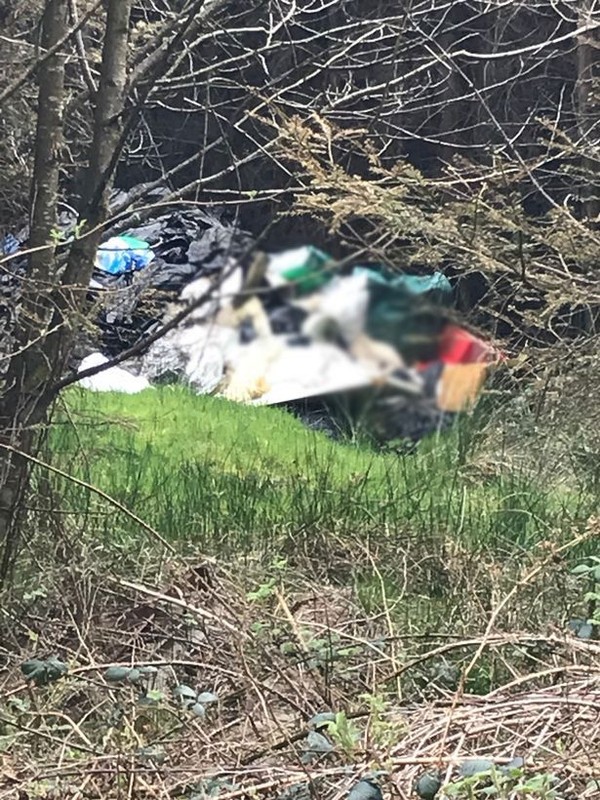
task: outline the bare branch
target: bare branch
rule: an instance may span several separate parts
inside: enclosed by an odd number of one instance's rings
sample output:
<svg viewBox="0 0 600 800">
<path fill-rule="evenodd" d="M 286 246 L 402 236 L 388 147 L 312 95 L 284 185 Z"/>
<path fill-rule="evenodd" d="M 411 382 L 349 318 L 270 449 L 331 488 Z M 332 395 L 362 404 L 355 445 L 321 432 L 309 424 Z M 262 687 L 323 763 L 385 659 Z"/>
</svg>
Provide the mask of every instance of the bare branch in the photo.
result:
<svg viewBox="0 0 600 800">
<path fill-rule="evenodd" d="M 43 56 L 27 69 L 14 81 L 0 93 L 0 104 L 12 96 L 51 58 L 84 27 L 88 21 L 102 4 L 103 0 L 97 0 L 94 4 L 82 18 L 81 20 L 74 25 L 50 48 L 45 52 Z"/>
</svg>

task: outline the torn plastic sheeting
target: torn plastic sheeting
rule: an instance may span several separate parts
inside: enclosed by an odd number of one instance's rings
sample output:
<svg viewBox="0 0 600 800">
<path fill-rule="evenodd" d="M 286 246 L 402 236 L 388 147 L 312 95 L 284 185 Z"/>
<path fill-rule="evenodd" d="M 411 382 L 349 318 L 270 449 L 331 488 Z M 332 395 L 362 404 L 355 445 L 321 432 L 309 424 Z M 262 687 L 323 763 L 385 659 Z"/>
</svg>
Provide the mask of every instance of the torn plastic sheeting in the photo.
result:
<svg viewBox="0 0 600 800">
<path fill-rule="evenodd" d="M 199 394 L 208 394 L 214 392 L 223 379 L 226 366 L 234 358 L 238 348 L 238 334 L 234 329 L 207 323 L 201 323 L 174 329 L 167 333 L 150 346 L 142 361 L 142 372 L 152 381 L 159 383 L 171 383 L 179 380 L 186 383 Z"/>
<path fill-rule="evenodd" d="M 408 362 L 433 360 L 437 354 L 440 336 L 446 323 L 444 312 L 451 306 L 452 290 L 449 281 L 443 274 L 438 272 L 429 276 L 399 275 L 383 268 L 377 269 L 359 267 L 354 270 L 354 275 L 367 275 L 370 297 L 366 327 L 367 333 L 372 337 L 394 346 Z"/>
<path fill-rule="evenodd" d="M 102 350 L 113 356 L 141 341 L 163 318 L 167 303 L 173 300 L 189 284 L 201 277 L 207 277 L 227 268 L 232 259 L 238 261 L 249 252 L 252 240 L 249 234 L 228 223 L 223 215 L 216 212 L 206 212 L 196 208 L 186 208 L 164 215 L 137 227 L 130 227 L 124 235 L 147 241 L 156 257 L 142 271 L 115 276 L 95 270 L 92 288 L 107 288 L 111 290 L 102 300 L 102 308 L 96 320 L 102 335 Z"/>
<path fill-rule="evenodd" d="M 150 387 L 148 380 L 142 376 L 137 376 L 118 366 L 114 366 L 94 375 L 80 379 L 77 383 L 84 389 L 101 392 L 117 392 L 129 394 L 138 393 Z M 108 363 L 109 359 L 97 352 L 85 357 L 79 366 L 78 372 Z"/>
<path fill-rule="evenodd" d="M 101 305 L 94 321 L 100 332 L 101 351 L 112 357 L 119 355 L 123 350 L 131 348 L 144 338 L 149 332 L 157 328 L 166 310 L 167 297 L 157 297 L 153 287 L 154 271 L 161 266 L 155 261 L 143 270 L 135 274 L 132 281 L 131 275 L 117 276 L 106 275 L 107 281 L 103 280 L 104 287 L 111 290 L 100 296 Z"/>
<path fill-rule="evenodd" d="M 154 286 L 166 289 L 179 291 L 194 278 L 222 270 L 231 259 L 238 260 L 248 252 L 252 244 L 252 239 L 248 233 L 225 221 L 223 214 L 216 211 L 207 212 L 197 208 L 186 208 L 158 217 L 146 224 L 125 230 L 125 234 L 139 238 L 149 243 L 157 258 L 162 260 L 162 270 L 156 274 Z"/>
</svg>

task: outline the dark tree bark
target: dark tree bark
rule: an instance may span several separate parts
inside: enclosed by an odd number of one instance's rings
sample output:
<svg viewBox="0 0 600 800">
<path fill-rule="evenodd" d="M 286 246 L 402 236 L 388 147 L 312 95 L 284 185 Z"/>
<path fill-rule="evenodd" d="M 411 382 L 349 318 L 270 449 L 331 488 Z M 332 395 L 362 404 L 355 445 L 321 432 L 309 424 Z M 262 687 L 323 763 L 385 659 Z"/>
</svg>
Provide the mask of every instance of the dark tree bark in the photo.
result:
<svg viewBox="0 0 600 800">
<path fill-rule="evenodd" d="M 64 373 L 76 335 L 89 311 L 86 299 L 95 258 L 109 212 L 108 202 L 116 167 L 129 134 L 138 119 L 139 110 L 164 70 L 171 67 L 179 52 L 189 46 L 188 38 L 223 7 L 227 0 L 190 0 L 174 22 L 170 19 L 158 33 L 143 62 L 136 65 L 134 77 L 129 76 L 135 59 L 128 60 L 133 0 L 105 0 L 106 11 L 100 79 L 95 99 L 93 132 L 79 213 L 77 234 L 69 249 L 54 236 L 59 190 L 60 157 L 63 129 L 64 45 L 81 28 L 81 22 L 69 29 L 69 0 L 45 0 L 43 26 L 43 55 L 36 63 L 40 68 L 36 158 L 33 184 L 30 244 L 34 247 L 23 286 L 8 367 L 0 396 L 0 587 L 5 583 L 14 562 L 22 523 L 22 501 L 29 484 L 31 456 L 35 456 L 54 399 Z"/>
<path fill-rule="evenodd" d="M 63 123 L 65 57 L 58 49 L 46 62 L 44 69 L 40 72 L 34 173 L 31 196 L 31 255 L 18 318 L 14 345 L 17 353 L 11 360 L 6 381 L 7 388 L 0 402 L 0 443 L 6 446 L 0 452 L 0 544 L 2 548 L 0 563 L 0 581 L 7 575 L 17 544 L 17 518 L 28 473 L 28 463 L 19 453 L 31 451 L 39 414 L 37 394 L 48 371 L 47 364 L 40 342 L 47 332 L 52 315 L 51 292 L 56 272 L 55 249 L 52 236 L 56 224 Z M 63 37 L 67 27 L 68 0 L 47 0 L 42 23 L 42 47 L 50 51 Z"/>
<path fill-rule="evenodd" d="M 576 108 L 581 150 L 588 153 L 599 137 L 600 110 L 598 96 L 599 63 L 598 54 L 600 45 L 597 30 L 591 26 L 595 3 L 588 0 L 582 0 L 579 16 L 579 24 L 581 28 L 591 25 L 588 29 L 578 37 L 577 54 Z M 581 161 L 582 175 L 582 188 L 581 192 L 585 216 L 590 220 L 599 221 L 600 209 L 600 184 L 597 179 L 598 165 L 597 159 L 583 154 Z"/>
<path fill-rule="evenodd" d="M 32 197 L 31 259 L 17 326 L 17 347 L 9 366 L 6 389 L 0 401 L 0 517 L 0 584 L 7 579 L 18 543 L 19 517 L 23 495 L 29 479 L 29 462 L 25 455 L 35 453 L 37 439 L 53 399 L 52 387 L 63 371 L 79 316 L 85 312 L 85 296 L 102 230 L 108 211 L 107 201 L 116 164 L 122 148 L 123 117 L 127 79 L 127 57 L 130 13 L 133 0 L 109 0 L 100 83 L 96 102 L 93 139 L 90 152 L 85 194 L 80 217 L 84 222 L 79 236 L 72 245 L 66 267 L 55 256 L 52 233 L 56 223 L 64 77 L 64 58 L 58 54 L 50 59 L 40 78 L 36 158 Z M 65 34 L 68 17 L 68 0 L 47 0 L 44 22 L 44 46 L 50 48 Z"/>
<path fill-rule="evenodd" d="M 117 162 L 123 146 L 122 138 L 127 87 L 127 58 L 129 34 L 129 22 L 133 0 L 111 0 L 108 8 L 105 39 L 103 49 L 101 78 L 96 103 L 94 129 L 80 217 L 85 221 L 80 237 L 74 242 L 62 282 L 66 290 L 67 299 L 71 301 L 70 287 L 78 284 L 86 292 L 93 268 L 94 258 L 101 238 L 102 226 L 108 216 L 108 199 Z M 81 308 L 80 304 L 70 302 L 71 310 Z"/>
</svg>

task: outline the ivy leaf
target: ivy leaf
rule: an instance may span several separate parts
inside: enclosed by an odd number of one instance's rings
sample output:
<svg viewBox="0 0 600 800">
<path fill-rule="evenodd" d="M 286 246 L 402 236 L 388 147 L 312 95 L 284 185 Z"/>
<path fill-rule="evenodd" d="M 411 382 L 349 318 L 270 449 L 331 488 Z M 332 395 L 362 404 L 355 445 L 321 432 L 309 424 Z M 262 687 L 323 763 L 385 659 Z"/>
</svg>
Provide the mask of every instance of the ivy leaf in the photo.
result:
<svg viewBox="0 0 600 800">
<path fill-rule="evenodd" d="M 581 575 L 588 574 L 592 568 L 586 564 L 580 564 L 571 569 L 571 574 L 576 575 Z"/>
<path fill-rule="evenodd" d="M 38 659 L 31 659 L 21 664 L 21 670 L 23 674 L 27 680 L 33 679 L 40 671 L 44 669 L 44 664 L 45 662 Z"/>
<path fill-rule="evenodd" d="M 383 800 L 383 796 L 380 787 L 374 782 L 368 779 L 362 779 L 349 792 L 347 800 Z"/>
<path fill-rule="evenodd" d="M 594 632 L 594 625 L 587 623 L 580 626 L 576 634 L 579 639 L 585 640 L 589 640 L 593 638 Z"/>
<path fill-rule="evenodd" d="M 55 657 L 44 660 L 32 659 L 21 664 L 21 670 L 26 680 L 34 682 L 39 688 L 55 682 L 68 673 L 68 666 Z"/>
<path fill-rule="evenodd" d="M 315 731 L 311 731 L 308 735 L 306 742 L 305 750 L 301 760 L 304 763 L 308 763 L 318 757 L 327 755 L 333 751 L 334 747 L 326 737 Z"/>
<path fill-rule="evenodd" d="M 586 624 L 586 620 L 578 618 L 574 618 L 568 621 L 568 629 L 576 635 L 580 628 L 583 624 Z"/>
<path fill-rule="evenodd" d="M 127 682 L 134 684 L 139 683 L 142 679 L 142 674 L 140 670 L 136 668 L 131 668 L 127 677 Z"/>
<path fill-rule="evenodd" d="M 308 721 L 307 726 L 316 730 L 328 727 L 329 723 L 335 723 L 336 719 L 336 714 L 332 712 L 320 712 L 315 715 Z"/>
<path fill-rule="evenodd" d="M 471 759 L 467 760 L 460 766 L 459 771 L 460 776 L 465 778 L 468 777 L 472 777 L 476 775 L 488 773 L 494 768 L 494 762 L 488 759 L 482 759 Z"/>
<path fill-rule="evenodd" d="M 435 771 L 435 772 L 430 771 L 421 775 L 417 780 L 415 786 L 415 790 L 418 796 L 424 800 L 434 800 L 442 785 L 442 781 L 439 772 Z"/>
<path fill-rule="evenodd" d="M 551 776 L 545 775 L 534 775 L 529 778 L 519 787 L 527 792 L 541 792 L 549 788 L 551 780 Z"/>
<path fill-rule="evenodd" d="M 47 668 L 51 674 L 51 679 L 56 679 L 68 673 L 68 668 L 66 664 L 54 656 L 49 658 L 46 662 Z"/>
<path fill-rule="evenodd" d="M 209 692 L 203 692 L 197 696 L 197 702 L 201 704 L 206 705 L 212 704 L 218 702 L 218 697 L 216 694 Z"/>
<path fill-rule="evenodd" d="M 197 692 L 186 684 L 180 684 L 174 688 L 173 692 L 175 696 L 179 697 L 181 699 L 182 703 L 186 704 L 190 701 L 196 701 L 197 696 Z"/>
<path fill-rule="evenodd" d="M 120 683 L 128 681 L 132 668 L 114 666 L 107 669 L 104 674 L 104 679 L 110 683 Z"/>
</svg>

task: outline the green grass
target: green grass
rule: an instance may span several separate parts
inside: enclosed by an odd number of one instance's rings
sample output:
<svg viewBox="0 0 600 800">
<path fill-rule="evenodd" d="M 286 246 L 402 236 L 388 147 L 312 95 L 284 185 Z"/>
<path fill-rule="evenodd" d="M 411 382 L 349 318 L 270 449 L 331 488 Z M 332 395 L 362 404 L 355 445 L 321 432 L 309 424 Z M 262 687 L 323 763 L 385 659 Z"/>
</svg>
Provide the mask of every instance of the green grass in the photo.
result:
<svg viewBox="0 0 600 800">
<path fill-rule="evenodd" d="M 474 478 L 470 468 L 475 457 L 472 423 L 426 442 L 415 455 L 380 454 L 363 445 L 336 443 L 308 429 L 283 410 L 240 406 L 216 398 L 194 396 L 182 388 L 166 387 L 131 396 L 87 393 L 76 388 L 66 392 L 48 438 L 47 455 L 56 467 L 103 490 L 140 516 L 172 542 L 219 555 L 280 552 L 293 548 L 315 554 L 323 543 L 348 540 L 375 541 L 391 553 L 406 549 L 412 541 L 441 541 L 451 537 L 468 548 L 491 547 L 500 552 L 513 553 L 542 539 L 569 531 L 586 512 L 581 495 L 543 484 L 532 474 L 505 468 L 486 478 Z M 65 478 L 54 483 L 77 525 L 92 527 L 95 537 L 110 536 L 110 542 L 139 540 L 140 531 L 132 520 Z"/>
</svg>

